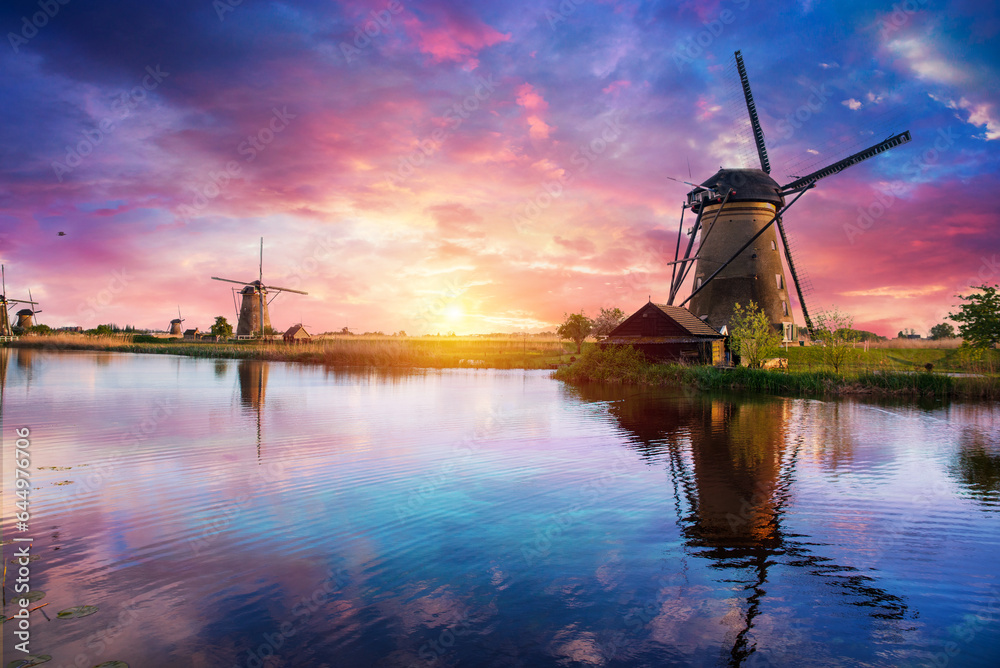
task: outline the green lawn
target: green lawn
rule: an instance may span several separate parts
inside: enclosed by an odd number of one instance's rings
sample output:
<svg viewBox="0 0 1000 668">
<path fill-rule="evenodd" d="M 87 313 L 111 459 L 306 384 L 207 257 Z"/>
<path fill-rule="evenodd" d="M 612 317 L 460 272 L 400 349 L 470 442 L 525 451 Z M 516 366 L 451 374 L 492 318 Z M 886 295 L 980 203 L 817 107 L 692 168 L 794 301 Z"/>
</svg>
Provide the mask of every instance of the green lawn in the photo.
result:
<svg viewBox="0 0 1000 668">
<path fill-rule="evenodd" d="M 981 372 L 986 370 L 988 365 L 969 360 L 967 351 L 959 348 L 942 349 L 930 348 L 872 348 L 867 351 L 860 347 L 849 351 L 843 371 L 923 371 L 928 363 L 932 364 L 934 372 Z M 789 359 L 789 371 L 833 370 L 823 359 L 824 350 L 820 347 L 789 347 L 787 352 L 782 348 L 778 355 Z M 994 359 L 994 369 L 1000 369 L 1000 351 L 991 351 Z"/>
</svg>

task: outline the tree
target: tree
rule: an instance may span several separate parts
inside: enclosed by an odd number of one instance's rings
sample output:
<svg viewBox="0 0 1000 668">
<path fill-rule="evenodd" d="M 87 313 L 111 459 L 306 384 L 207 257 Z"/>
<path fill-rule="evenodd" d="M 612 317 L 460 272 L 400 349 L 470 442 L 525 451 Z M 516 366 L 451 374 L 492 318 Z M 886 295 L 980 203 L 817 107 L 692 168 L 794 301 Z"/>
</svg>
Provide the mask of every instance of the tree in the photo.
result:
<svg viewBox="0 0 1000 668">
<path fill-rule="evenodd" d="M 835 373 L 839 373 L 848 356 L 853 343 L 858 339 L 858 334 L 853 328 L 853 317 L 840 311 L 835 307 L 830 311 L 821 312 L 815 319 L 816 325 L 816 337 L 822 341 L 823 347 L 823 358 L 825 362 L 833 367 Z"/>
<path fill-rule="evenodd" d="M 950 324 L 946 323 L 942 323 L 932 327 L 930 330 L 930 339 L 935 340 L 948 339 L 955 338 L 955 328 Z"/>
<path fill-rule="evenodd" d="M 119 329 L 115 324 L 100 324 L 95 328 L 85 331 L 86 334 L 100 336 L 110 336 L 116 333 Z"/>
<path fill-rule="evenodd" d="M 224 316 L 217 316 L 214 323 L 210 329 L 211 334 L 222 339 L 227 339 L 233 337 L 233 328 Z"/>
<path fill-rule="evenodd" d="M 765 312 L 752 301 L 745 307 L 736 302 L 730 325 L 730 349 L 741 358 L 741 363 L 752 368 L 758 368 L 763 365 L 764 360 L 775 356 L 780 348 L 781 336 L 771 324 Z"/>
<path fill-rule="evenodd" d="M 974 348 L 987 349 L 1000 342 L 1000 296 L 997 292 L 998 285 L 990 286 L 983 284 L 972 288 L 982 291 L 968 296 L 956 295 L 967 303 L 961 305 L 958 314 L 949 313 L 948 317 L 959 324 L 959 332 L 963 339 Z"/>
<path fill-rule="evenodd" d="M 600 313 L 593 321 L 593 328 L 591 333 L 595 336 L 606 336 L 621 323 L 625 316 L 624 312 L 620 309 L 616 307 L 614 308 L 601 308 Z"/>
<path fill-rule="evenodd" d="M 592 331 L 593 327 L 593 321 L 582 312 L 568 315 L 564 323 L 559 326 L 557 333 L 561 339 L 572 339 L 577 344 L 577 354 L 581 354 L 582 343 Z"/>
</svg>

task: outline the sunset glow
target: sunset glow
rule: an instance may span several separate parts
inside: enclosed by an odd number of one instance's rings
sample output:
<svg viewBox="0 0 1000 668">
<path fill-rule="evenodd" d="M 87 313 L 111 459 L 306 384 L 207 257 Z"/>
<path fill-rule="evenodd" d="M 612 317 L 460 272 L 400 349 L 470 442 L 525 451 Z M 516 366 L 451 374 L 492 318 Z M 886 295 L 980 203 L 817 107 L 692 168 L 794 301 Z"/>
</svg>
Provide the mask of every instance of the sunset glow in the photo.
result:
<svg viewBox="0 0 1000 668">
<path fill-rule="evenodd" d="M 604 2 L 522 3 L 374 2 L 221 3 L 187 0 L 174 3 L 67 4 L 29 39 L 20 35 L 23 17 L 37 11 L 37 2 L 6 2 L 0 14 L 7 38 L 0 57 L 4 143 L 0 206 L 0 254 L 13 298 L 32 291 L 51 327 L 105 323 L 166 330 L 179 305 L 188 324 L 207 329 L 218 314 L 235 319 L 230 289 L 210 276 L 256 280 L 259 238 L 264 237 L 263 281 L 309 292 L 275 298 L 270 315 L 278 330 L 304 319 L 317 332 L 338 330 L 422 333 L 554 330 L 564 313 L 616 306 L 627 312 L 667 294 L 685 183 L 705 180 L 721 166 L 756 166 L 753 149 L 736 136 L 746 125 L 746 109 L 732 101 L 734 50 L 742 49 L 779 184 L 908 128 L 914 141 L 819 183 L 786 216 L 798 262 L 816 289 L 807 297 L 812 311 L 836 306 L 854 315 L 856 326 L 886 335 L 911 327 L 922 333 L 944 318 L 970 284 L 1000 281 L 997 171 L 1000 130 L 996 10 L 977 3 L 950 4 L 946 15 L 926 7 L 896 16 L 891 3 L 790 3 L 765 7 L 737 1 L 656 5 Z"/>
</svg>

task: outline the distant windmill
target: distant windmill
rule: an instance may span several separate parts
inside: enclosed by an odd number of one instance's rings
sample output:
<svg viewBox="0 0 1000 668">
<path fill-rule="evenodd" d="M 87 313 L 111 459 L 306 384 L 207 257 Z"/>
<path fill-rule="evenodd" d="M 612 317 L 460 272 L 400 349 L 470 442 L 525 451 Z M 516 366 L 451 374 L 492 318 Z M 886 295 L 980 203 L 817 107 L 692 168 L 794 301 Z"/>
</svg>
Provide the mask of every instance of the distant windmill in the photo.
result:
<svg viewBox="0 0 1000 668">
<path fill-rule="evenodd" d="M 693 184 L 682 209 L 681 224 L 673 268 L 668 304 L 673 303 L 692 266 L 695 270 L 693 292 L 680 305 L 690 304 L 689 309 L 718 330 L 730 324 L 736 302 L 746 306 L 751 300 L 763 309 L 772 325 L 783 331 L 786 340 L 791 339 L 794 328 L 789 305 L 787 284 L 778 250 L 777 236 L 772 225 L 776 224 L 807 328 L 812 333 L 813 328 L 781 217 L 817 181 L 912 140 L 909 131 L 894 135 L 868 148 L 781 186 L 769 176 L 770 166 L 761 129 L 741 53 L 737 50 L 735 57 L 760 163 L 760 169 L 723 168 L 700 185 Z M 689 207 L 697 215 L 684 255 L 680 257 L 680 234 L 683 230 L 683 211 Z M 700 243 L 696 253 L 691 251 L 700 230 Z M 785 197 L 793 194 L 794 198 L 786 204 Z M 707 225 L 702 222 L 707 216 L 710 220 Z"/>
<path fill-rule="evenodd" d="M 23 330 L 27 330 L 37 324 L 36 314 L 43 312 L 39 309 L 29 308 L 19 310 L 16 314 L 18 318 L 17 326 Z M 28 303 L 35 304 L 32 300 L 30 288 L 28 291 L 29 299 Z"/>
<path fill-rule="evenodd" d="M 10 323 L 8 311 L 12 304 L 19 303 L 33 305 L 38 304 L 32 300 L 29 291 L 29 300 L 8 299 L 6 295 L 5 280 L 5 268 L 0 264 L 0 285 L 4 291 L 0 295 L 0 337 L 8 337 L 13 336 L 13 331 Z M 30 317 L 36 312 L 28 308 L 18 312 L 20 326 L 22 312 L 27 311 Z"/>
<path fill-rule="evenodd" d="M 289 292 L 306 295 L 307 292 L 263 284 L 262 274 L 263 239 L 261 237 L 259 275 L 258 280 L 250 282 L 240 281 L 215 277 L 210 277 L 215 280 L 246 285 L 240 292 L 242 296 L 239 312 L 236 336 L 249 336 L 254 332 L 259 331 L 262 339 L 266 328 L 271 326 L 268 311 L 268 305 L 280 292 Z M 274 291 L 275 295 L 268 301 L 266 297 L 268 291 Z"/>
<path fill-rule="evenodd" d="M 184 320 L 181 316 L 181 312 L 178 304 L 178 318 L 171 320 L 169 333 L 173 335 L 183 336 L 183 332 L 181 326 Z"/>
</svg>

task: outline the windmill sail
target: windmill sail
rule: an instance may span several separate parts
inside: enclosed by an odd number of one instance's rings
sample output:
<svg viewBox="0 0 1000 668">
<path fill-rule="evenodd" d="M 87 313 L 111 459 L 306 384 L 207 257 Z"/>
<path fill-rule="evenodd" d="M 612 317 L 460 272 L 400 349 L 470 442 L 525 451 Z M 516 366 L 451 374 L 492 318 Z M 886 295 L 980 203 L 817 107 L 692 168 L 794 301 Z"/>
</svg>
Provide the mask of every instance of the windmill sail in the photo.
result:
<svg viewBox="0 0 1000 668">
<path fill-rule="evenodd" d="M 771 170 L 764 142 L 764 136 L 760 124 L 743 60 L 740 51 L 735 51 L 736 62 L 751 123 L 753 133 L 761 168 L 764 172 L 769 174 Z"/>
<path fill-rule="evenodd" d="M 212 276 L 212 280 L 215 280 L 243 285 L 243 289 L 239 291 L 242 299 L 240 304 L 237 308 L 238 320 L 236 331 L 236 337 L 247 337 L 258 333 L 263 338 L 265 331 L 271 327 L 268 309 L 269 300 L 265 299 L 267 292 L 271 291 L 276 294 L 270 300 L 274 300 L 280 292 L 289 292 L 306 295 L 308 292 L 282 287 L 263 284 L 263 239 L 261 237 L 258 273 L 258 279 L 250 281 L 242 281 Z"/>
<path fill-rule="evenodd" d="M 886 151 L 911 141 L 911 133 L 907 130 L 843 159 L 800 178 L 782 187 L 782 193 L 788 193 L 821 179 L 838 173 L 851 166 L 876 156 Z"/>
</svg>

